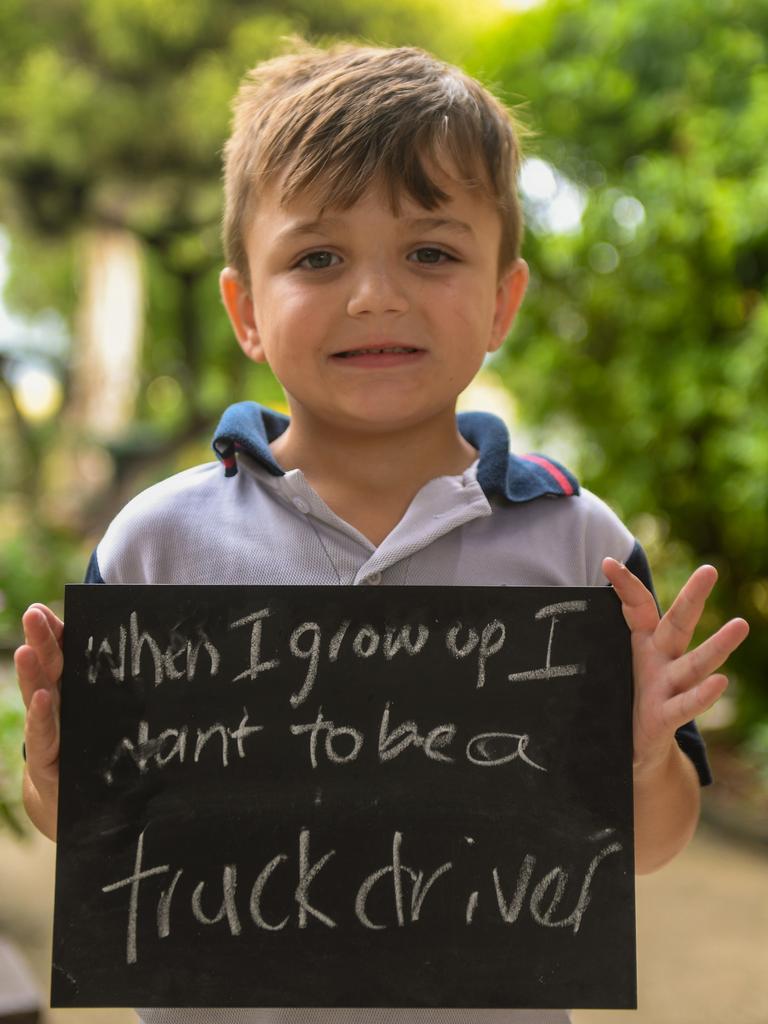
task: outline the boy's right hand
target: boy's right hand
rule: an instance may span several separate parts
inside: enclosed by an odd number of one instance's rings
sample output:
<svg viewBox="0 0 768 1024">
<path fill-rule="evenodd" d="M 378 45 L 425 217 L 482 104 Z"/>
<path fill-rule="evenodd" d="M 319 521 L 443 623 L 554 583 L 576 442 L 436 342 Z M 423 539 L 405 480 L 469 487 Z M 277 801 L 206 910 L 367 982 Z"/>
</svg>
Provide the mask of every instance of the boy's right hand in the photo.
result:
<svg viewBox="0 0 768 1024">
<path fill-rule="evenodd" d="M 25 730 L 26 761 L 23 785 L 24 806 L 33 824 L 50 839 L 56 840 L 59 778 L 59 728 L 60 684 L 63 667 L 63 622 L 48 608 L 41 604 L 32 604 L 21 618 L 26 642 L 16 650 L 14 658 L 19 685 L 27 711 Z"/>
</svg>

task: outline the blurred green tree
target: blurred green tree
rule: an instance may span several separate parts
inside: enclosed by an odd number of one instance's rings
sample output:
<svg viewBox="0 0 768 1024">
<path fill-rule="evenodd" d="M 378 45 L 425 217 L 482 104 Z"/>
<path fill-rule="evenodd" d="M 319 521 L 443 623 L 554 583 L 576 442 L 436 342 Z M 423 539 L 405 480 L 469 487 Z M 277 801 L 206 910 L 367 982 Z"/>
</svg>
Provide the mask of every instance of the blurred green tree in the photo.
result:
<svg viewBox="0 0 768 1024">
<path fill-rule="evenodd" d="M 329 5 L 318 0 L 244 3 L 240 0 L 45 0 L 10 0 L 0 8 L 0 51 L 5 71 L 0 89 L 0 219 L 10 234 L 11 276 L 6 288 L 6 305 L 29 316 L 53 307 L 62 314 L 74 341 L 55 361 L 44 346 L 39 352 L 0 338 L 0 427 L 8 442 L 0 447 L 0 463 L 14 501 L 5 505 L 4 520 L 15 543 L 1 554 L 5 609 L 0 608 L 0 633 L 15 631 L 19 608 L 42 579 L 31 547 L 42 537 L 59 574 L 71 567 L 53 557 L 52 533 L 63 540 L 95 534 L 149 474 L 165 475 L 169 460 L 187 458 L 228 403 L 254 393 L 279 401 L 283 397 L 266 369 L 244 364 L 218 300 L 221 147 L 228 132 L 231 99 L 245 70 L 283 48 L 282 37 L 297 33 L 317 42 L 353 37 L 381 43 L 422 45 L 457 59 L 466 43 L 469 12 L 461 4 L 439 0 L 349 0 Z M 19 406 L 12 382 L 21 362 L 32 356 L 52 363 L 64 382 L 64 405 L 55 423 L 34 424 Z M 29 564 L 24 582 L 12 566 L 20 556 Z M 493 6 L 481 3 L 472 18 Z M 40 600 L 54 596 L 38 589 Z"/>
<path fill-rule="evenodd" d="M 525 13 L 500 15 L 493 0 L 466 6 L 453 0 L 347 0 L 331 5 L 309 0 L 275 3 L 226 0 L 6 0 L 0 7 L 0 219 L 12 238 L 6 304 L 29 317 L 54 308 L 64 317 L 72 348 L 0 338 L 0 527 L 0 644 L 17 640 L 18 614 L 32 599 L 56 603 L 64 580 L 79 579 L 87 549 L 112 513 L 143 484 L 204 456 L 208 429 L 228 402 L 247 395 L 278 403 L 282 396 L 269 374 L 241 359 L 217 299 L 220 149 L 227 132 L 230 99 L 245 68 L 280 50 L 280 37 L 295 31 L 319 42 L 337 37 L 422 45 L 475 73 L 514 106 L 523 100 L 538 136 L 522 179 L 529 229 L 524 252 L 533 269 L 531 288 L 512 336 L 495 363 L 528 423 L 565 458 L 571 449 L 585 483 L 613 502 L 646 544 L 658 572 L 662 601 L 669 598 L 695 560 L 712 560 L 722 573 L 708 623 L 738 611 L 759 627 L 768 619 L 768 344 L 768 166 L 763 158 L 768 124 L 768 0 L 624 0 L 555 0 Z M 95 332 L 82 310 L 109 238 L 120 260 L 142 277 L 133 304 L 143 307 L 141 348 L 134 351 L 131 426 L 104 437 L 83 417 L 86 339 Z M 63 379 L 63 409 L 57 418 L 36 424 L 21 409 L 12 382 L 20 364 L 36 354 Z M 733 663 L 739 678 L 740 726 L 768 716 L 768 633 L 757 627 Z M 139 241 L 137 254 L 121 235 Z"/>
<path fill-rule="evenodd" d="M 115 511 L 144 484 L 206 457 L 209 431 L 226 405 L 246 395 L 279 404 L 283 395 L 268 371 L 244 362 L 218 303 L 221 146 L 227 136 L 231 98 L 245 70 L 283 49 L 282 37 L 298 34 L 318 43 L 349 37 L 382 44 L 420 45 L 459 61 L 475 23 L 489 16 L 494 0 L 482 0 L 470 10 L 456 0 L 340 0 L 331 4 L 315 0 L 8 0 L 0 6 L 0 225 L 0 248 L 9 249 L 10 275 L 4 294 L 5 305 L 26 319 L 0 332 L 0 653 L 18 644 L 20 613 L 34 599 L 60 608 L 64 582 L 81 580 L 89 549 Z M 16 694 L 0 718 L 0 821 L 19 822 L 16 763 L 2 758 L 20 750 L 22 719 Z M 57 416 L 38 418 L 17 387 L 25 368 L 41 364 L 62 381 L 63 402 Z"/>
<path fill-rule="evenodd" d="M 523 179 L 529 228 L 525 251 L 533 269 L 530 291 L 512 337 L 496 363 L 530 424 L 552 428 L 573 447 L 584 482 L 606 497 L 632 522 L 660 569 L 661 598 L 668 601 L 694 562 L 710 561 L 721 573 L 706 624 L 740 613 L 752 621 L 752 636 L 730 662 L 738 679 L 740 728 L 768 717 L 768 427 L 768 8 L 767 0 L 626 0 L 554 0 L 522 16 L 511 16 L 482 36 L 468 62 L 470 71 L 499 86 L 508 101 L 528 100 L 528 119 L 538 137 Z"/>
</svg>

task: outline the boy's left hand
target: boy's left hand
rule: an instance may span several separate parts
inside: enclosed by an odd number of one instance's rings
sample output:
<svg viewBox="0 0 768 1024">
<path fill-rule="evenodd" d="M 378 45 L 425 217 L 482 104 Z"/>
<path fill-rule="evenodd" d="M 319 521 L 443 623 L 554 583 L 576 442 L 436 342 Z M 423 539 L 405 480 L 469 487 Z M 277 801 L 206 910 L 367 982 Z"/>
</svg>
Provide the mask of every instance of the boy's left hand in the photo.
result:
<svg viewBox="0 0 768 1024">
<path fill-rule="evenodd" d="M 624 617 L 631 631 L 635 693 L 633 718 L 634 766 L 636 777 L 662 766 L 668 758 L 676 729 L 704 712 L 718 700 L 728 685 L 727 677 L 717 671 L 748 634 L 750 625 L 743 619 L 733 618 L 693 650 L 688 648 L 708 597 L 717 579 L 717 570 L 705 564 L 694 571 L 664 616 L 660 616 L 653 596 L 643 583 L 622 564 L 608 557 L 602 564 L 603 572 L 621 600 Z"/>
</svg>

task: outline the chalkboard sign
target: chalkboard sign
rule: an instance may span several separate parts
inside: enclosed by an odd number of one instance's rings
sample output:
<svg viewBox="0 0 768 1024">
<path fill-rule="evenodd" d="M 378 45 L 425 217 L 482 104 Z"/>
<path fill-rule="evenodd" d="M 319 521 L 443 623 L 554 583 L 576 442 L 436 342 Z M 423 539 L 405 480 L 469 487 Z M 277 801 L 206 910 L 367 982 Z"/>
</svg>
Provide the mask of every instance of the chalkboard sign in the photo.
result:
<svg viewBox="0 0 768 1024">
<path fill-rule="evenodd" d="M 635 1007 L 635 968 L 630 647 L 618 600 L 610 588 L 79 586 L 67 588 L 52 1006 Z"/>
</svg>

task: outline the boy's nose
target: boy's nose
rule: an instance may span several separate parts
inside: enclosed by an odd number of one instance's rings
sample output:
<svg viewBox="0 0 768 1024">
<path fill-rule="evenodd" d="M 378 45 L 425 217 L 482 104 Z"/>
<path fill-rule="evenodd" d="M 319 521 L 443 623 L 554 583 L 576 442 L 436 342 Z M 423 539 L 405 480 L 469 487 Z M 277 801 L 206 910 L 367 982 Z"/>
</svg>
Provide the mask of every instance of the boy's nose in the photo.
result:
<svg viewBox="0 0 768 1024">
<path fill-rule="evenodd" d="M 347 306 L 348 316 L 358 316 L 368 313 L 380 315 L 387 313 L 402 313 L 408 309 L 408 300 L 404 290 L 396 275 L 382 268 L 372 268 L 367 270 L 362 269 L 354 276 Z"/>
</svg>

